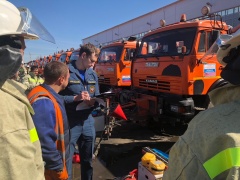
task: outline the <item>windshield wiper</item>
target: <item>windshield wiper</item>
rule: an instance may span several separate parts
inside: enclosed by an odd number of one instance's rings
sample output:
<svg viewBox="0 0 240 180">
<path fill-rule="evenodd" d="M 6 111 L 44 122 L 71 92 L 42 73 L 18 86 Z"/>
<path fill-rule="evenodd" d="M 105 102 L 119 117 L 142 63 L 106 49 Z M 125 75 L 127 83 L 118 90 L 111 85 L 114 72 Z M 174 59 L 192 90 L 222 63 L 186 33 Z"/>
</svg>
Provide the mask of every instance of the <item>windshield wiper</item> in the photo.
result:
<svg viewBox="0 0 240 180">
<path fill-rule="evenodd" d="M 170 57 L 174 60 L 175 60 L 175 57 L 167 54 L 169 53 L 167 52 L 161 52 L 157 54 L 161 54 L 165 56 Z"/>
</svg>

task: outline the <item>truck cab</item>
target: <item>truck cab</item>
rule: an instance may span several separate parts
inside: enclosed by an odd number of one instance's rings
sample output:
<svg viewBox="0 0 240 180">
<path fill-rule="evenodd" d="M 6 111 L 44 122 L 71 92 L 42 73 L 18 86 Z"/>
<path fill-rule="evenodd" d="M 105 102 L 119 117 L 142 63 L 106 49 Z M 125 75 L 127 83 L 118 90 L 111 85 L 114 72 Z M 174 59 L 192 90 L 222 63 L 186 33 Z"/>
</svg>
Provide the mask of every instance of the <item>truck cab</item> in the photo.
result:
<svg viewBox="0 0 240 180">
<path fill-rule="evenodd" d="M 124 41 L 120 42 L 115 42 L 106 46 L 102 47 L 100 53 L 98 60 L 95 66 L 95 70 L 98 75 L 100 88 L 100 92 L 105 92 L 111 90 L 130 88 L 131 84 L 131 64 L 135 54 L 136 46 L 137 42 L 135 41 Z"/>
<path fill-rule="evenodd" d="M 74 48 L 71 48 L 71 49 L 61 53 L 61 55 L 59 59 L 59 61 L 65 63 L 65 64 L 69 64 L 71 55 L 74 50 Z"/>
<path fill-rule="evenodd" d="M 57 52 L 59 53 L 54 53 L 52 57 L 52 61 L 58 61 L 61 55 L 61 52 Z"/>
<path fill-rule="evenodd" d="M 70 57 L 70 62 L 78 59 L 79 55 L 80 48 L 77 49 L 72 51 L 72 53 Z"/>
<path fill-rule="evenodd" d="M 150 115 L 157 119 L 163 119 L 167 117 L 175 122 L 177 121 L 188 122 L 195 116 L 197 111 L 207 109 L 209 102 L 208 92 L 218 87 L 225 85 L 227 83 L 220 77 L 220 73 L 223 67 L 218 62 L 214 51 L 210 54 L 205 54 L 220 34 L 226 34 L 228 30 L 228 25 L 224 22 L 210 19 L 204 20 L 196 20 L 184 22 L 180 22 L 159 28 L 153 31 L 148 33 L 143 37 L 135 59 L 132 63 L 132 69 L 131 73 L 132 79 L 132 91 L 138 92 L 132 100 L 138 108 L 137 115 Z"/>
</svg>

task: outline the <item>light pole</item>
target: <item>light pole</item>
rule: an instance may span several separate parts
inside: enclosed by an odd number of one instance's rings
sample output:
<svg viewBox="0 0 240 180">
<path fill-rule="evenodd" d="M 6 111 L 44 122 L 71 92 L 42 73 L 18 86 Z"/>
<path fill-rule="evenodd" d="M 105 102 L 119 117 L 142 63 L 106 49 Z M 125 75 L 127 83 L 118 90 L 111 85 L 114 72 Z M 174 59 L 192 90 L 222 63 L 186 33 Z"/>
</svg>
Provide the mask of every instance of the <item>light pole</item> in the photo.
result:
<svg viewBox="0 0 240 180">
<path fill-rule="evenodd" d="M 151 24 L 152 23 L 148 22 L 145 24 L 149 25 L 149 31 L 151 31 Z"/>
</svg>

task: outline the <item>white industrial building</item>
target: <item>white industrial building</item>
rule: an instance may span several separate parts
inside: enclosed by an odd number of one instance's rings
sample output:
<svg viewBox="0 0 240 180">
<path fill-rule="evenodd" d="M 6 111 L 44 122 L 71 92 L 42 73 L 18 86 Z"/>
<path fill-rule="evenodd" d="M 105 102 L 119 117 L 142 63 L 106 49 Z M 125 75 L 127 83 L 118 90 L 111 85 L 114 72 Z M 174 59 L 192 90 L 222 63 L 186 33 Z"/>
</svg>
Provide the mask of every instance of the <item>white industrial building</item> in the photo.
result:
<svg viewBox="0 0 240 180">
<path fill-rule="evenodd" d="M 192 19 L 199 18 L 203 16 L 200 10 L 207 10 L 211 13 L 213 13 L 221 15 L 223 21 L 227 22 L 227 24 L 234 26 L 240 23 L 238 19 L 240 16 L 240 0 L 178 0 L 178 1 L 150 12 L 141 16 L 128 21 L 93 35 L 89 37 L 83 38 L 83 44 L 90 42 L 91 43 L 97 46 L 101 45 L 105 45 L 118 40 L 131 36 L 135 36 L 140 39 L 146 33 L 151 30 L 158 28 L 160 25 L 160 21 L 161 19 L 165 20 L 166 24 L 171 24 L 179 21 L 182 14 L 186 14 L 187 20 Z"/>
</svg>

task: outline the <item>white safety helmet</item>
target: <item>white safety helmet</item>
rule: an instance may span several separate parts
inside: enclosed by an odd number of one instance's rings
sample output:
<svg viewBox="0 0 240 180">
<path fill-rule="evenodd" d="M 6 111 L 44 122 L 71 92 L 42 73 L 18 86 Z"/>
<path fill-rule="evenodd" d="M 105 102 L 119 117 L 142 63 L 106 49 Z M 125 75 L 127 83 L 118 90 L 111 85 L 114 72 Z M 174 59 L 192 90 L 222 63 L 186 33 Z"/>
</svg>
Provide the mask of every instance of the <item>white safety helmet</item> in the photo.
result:
<svg viewBox="0 0 240 180">
<path fill-rule="evenodd" d="M 53 37 L 44 27 L 35 17 L 29 10 L 29 9 L 23 7 L 17 8 L 11 3 L 8 1 L 4 0 L 0 0 L 0 36 L 9 35 L 17 35 L 22 36 L 26 39 L 37 39 L 41 38 L 42 39 L 50 42 L 55 43 L 55 41 Z"/>
</svg>

